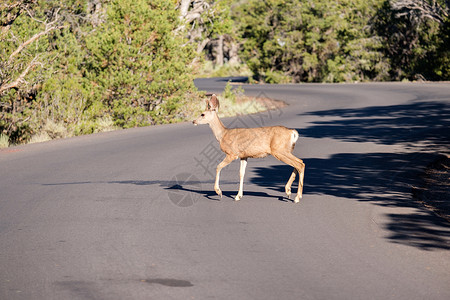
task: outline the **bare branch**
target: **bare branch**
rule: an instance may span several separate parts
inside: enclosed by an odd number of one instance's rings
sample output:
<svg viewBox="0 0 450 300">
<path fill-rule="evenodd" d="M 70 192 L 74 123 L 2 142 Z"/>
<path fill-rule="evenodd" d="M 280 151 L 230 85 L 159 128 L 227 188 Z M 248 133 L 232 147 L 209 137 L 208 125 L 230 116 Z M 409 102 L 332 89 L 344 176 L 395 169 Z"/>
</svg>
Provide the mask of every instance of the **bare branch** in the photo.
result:
<svg viewBox="0 0 450 300">
<path fill-rule="evenodd" d="M 45 24 L 45 21 L 42 21 L 35 18 L 29 10 L 29 9 L 25 7 L 24 10 L 28 13 L 29 17 L 30 17 L 35 21 L 39 23 L 41 23 Z"/>
<path fill-rule="evenodd" d="M 23 10 L 27 10 L 31 5 L 35 4 L 36 0 L 18 0 L 10 4 L 6 3 L 0 3 L 0 10 L 2 13 L 2 19 L 0 20 L 1 32 L 0 36 L 4 36 L 9 30 L 11 26 L 18 17 L 22 14 Z"/>
<path fill-rule="evenodd" d="M 3 11 L 3 9 L 11 11 L 14 7 L 15 8 L 19 6 L 23 4 L 22 3 L 18 1 L 19 2 L 12 3 L 14 4 L 9 4 L 5 3 L 0 5 L 0 7 Z"/>
<path fill-rule="evenodd" d="M 1 85 L 0 88 L 0 94 L 9 89 L 16 88 L 25 81 L 24 79 L 27 74 L 29 73 L 30 69 L 37 65 L 43 66 L 43 64 L 42 63 L 37 61 L 37 57 L 38 59 L 37 55 L 28 65 L 25 69 L 13 82 Z"/>
<path fill-rule="evenodd" d="M 200 43 L 198 44 L 197 49 L 198 50 L 196 50 L 199 55 L 202 52 L 206 46 L 210 41 L 210 40 L 211 39 L 207 38 L 205 39 Z"/>
<path fill-rule="evenodd" d="M 45 35 L 54 30 L 63 29 L 61 28 L 65 28 L 68 26 L 54 26 L 58 21 L 59 17 L 58 15 L 59 9 L 58 9 L 55 14 L 55 19 L 51 22 L 46 24 L 46 26 L 45 30 L 36 34 L 26 41 L 20 45 L 19 46 L 10 56 L 8 60 L 9 63 L 11 63 L 12 59 L 18 54 L 28 45 L 32 43 L 37 40 L 44 35 Z"/>
<path fill-rule="evenodd" d="M 202 13 L 210 8 L 210 5 L 204 0 L 198 0 L 193 2 L 193 7 L 189 10 L 192 1 L 188 0 L 182 0 L 180 4 L 180 19 L 184 21 L 186 23 L 190 23 L 195 20 L 199 18 L 200 18 Z"/>
<path fill-rule="evenodd" d="M 11 54 L 9 58 L 9 62 L 19 53 L 28 45 L 33 42 L 40 38 L 40 37 L 49 33 L 50 31 L 58 29 L 66 28 L 68 26 L 57 26 L 59 27 L 54 27 L 46 28 L 46 30 L 42 32 L 36 34 L 28 40 L 22 44 Z"/>
<path fill-rule="evenodd" d="M 448 17 L 448 7 L 443 7 L 438 3 L 434 0 L 399 0 L 395 1 L 391 1 L 392 9 L 398 11 L 397 16 L 411 16 L 419 19 L 420 20 L 427 18 L 437 22 L 443 25 L 444 19 Z"/>
</svg>

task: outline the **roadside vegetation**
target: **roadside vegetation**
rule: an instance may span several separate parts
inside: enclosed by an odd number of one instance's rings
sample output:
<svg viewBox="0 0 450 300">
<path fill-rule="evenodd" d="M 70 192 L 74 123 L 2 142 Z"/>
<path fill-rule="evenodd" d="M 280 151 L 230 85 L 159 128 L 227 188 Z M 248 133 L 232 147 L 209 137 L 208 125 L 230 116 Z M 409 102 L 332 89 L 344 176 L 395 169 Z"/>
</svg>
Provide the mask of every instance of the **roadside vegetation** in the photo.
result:
<svg viewBox="0 0 450 300">
<path fill-rule="evenodd" d="M 305 1 L 283 0 L 53 0 L 5 0 L 0 2 L 0 147 L 132 127 L 177 122 L 190 119 L 199 110 L 204 96 L 193 86 L 193 77 L 249 75 L 251 82 L 284 83 L 313 82 L 340 82 L 402 80 L 450 80 L 449 6 L 446 0 L 353 0 L 333 1 L 317 0 Z M 232 92 L 230 86 L 223 97 L 229 100 L 228 114 L 238 114 L 252 106 L 252 112 L 267 108 L 262 103 L 251 99 L 256 105 L 242 105 L 240 90 Z"/>
<path fill-rule="evenodd" d="M 418 186 L 413 187 L 413 194 L 416 199 L 426 207 L 445 219 L 450 223 L 450 155 L 446 154 L 440 154 L 440 156 L 428 166 L 420 178 L 421 180 Z"/>
</svg>

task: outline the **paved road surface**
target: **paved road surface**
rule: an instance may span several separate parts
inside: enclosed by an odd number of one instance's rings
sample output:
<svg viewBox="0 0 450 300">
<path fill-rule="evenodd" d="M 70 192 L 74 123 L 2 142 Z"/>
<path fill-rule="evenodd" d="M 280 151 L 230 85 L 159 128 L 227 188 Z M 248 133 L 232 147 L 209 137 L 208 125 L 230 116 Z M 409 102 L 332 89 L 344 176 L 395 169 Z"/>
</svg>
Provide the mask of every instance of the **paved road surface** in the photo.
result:
<svg viewBox="0 0 450 300">
<path fill-rule="evenodd" d="M 223 170 L 221 180 L 225 197 L 220 201 L 212 189 L 215 161 L 222 158 L 208 126 L 195 127 L 188 123 L 120 131 L 7 149 L 0 152 L 0 299 L 345 299 L 450 299 L 450 225 L 413 201 L 410 190 L 417 182 L 417 175 L 438 153 L 449 149 L 450 101 L 450 84 L 410 84 L 389 83 L 381 84 L 243 86 L 248 94 L 286 100 L 290 105 L 284 109 L 262 114 L 223 120 L 231 126 L 282 125 L 298 129 L 301 137 L 294 153 L 306 162 L 304 198 L 297 206 L 283 197 L 283 187 L 292 170 L 271 157 L 259 160 L 249 160 L 243 199 L 236 203 L 232 198 L 237 192 L 239 163 L 235 162 Z M 227 82 L 222 80 L 200 80 L 195 82 L 200 88 L 219 93 Z"/>
</svg>

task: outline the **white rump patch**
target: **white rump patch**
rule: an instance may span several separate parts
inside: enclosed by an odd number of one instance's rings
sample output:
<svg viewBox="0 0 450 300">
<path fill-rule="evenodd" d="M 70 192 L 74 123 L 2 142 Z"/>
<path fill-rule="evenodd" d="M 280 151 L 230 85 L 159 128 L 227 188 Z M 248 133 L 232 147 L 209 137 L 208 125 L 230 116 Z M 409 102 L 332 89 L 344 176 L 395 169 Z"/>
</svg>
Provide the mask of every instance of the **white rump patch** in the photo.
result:
<svg viewBox="0 0 450 300">
<path fill-rule="evenodd" d="M 297 131 L 296 130 L 292 130 L 291 139 L 291 144 L 294 145 L 298 139 L 299 137 L 299 135 Z"/>
</svg>

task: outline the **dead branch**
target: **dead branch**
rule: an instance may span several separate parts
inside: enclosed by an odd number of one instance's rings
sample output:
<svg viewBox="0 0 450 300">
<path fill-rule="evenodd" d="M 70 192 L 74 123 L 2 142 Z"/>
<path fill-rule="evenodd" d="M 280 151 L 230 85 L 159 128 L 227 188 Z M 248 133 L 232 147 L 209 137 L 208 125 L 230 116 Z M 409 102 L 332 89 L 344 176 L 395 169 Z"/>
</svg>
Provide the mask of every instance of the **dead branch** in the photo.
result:
<svg viewBox="0 0 450 300">
<path fill-rule="evenodd" d="M 35 4 L 36 0 L 19 0 L 10 4 L 6 3 L 0 3 L 0 10 L 2 18 L 0 21 L 1 31 L 1 36 L 5 35 L 9 30 L 11 26 L 17 18 L 21 15 L 23 11 L 28 9 L 32 4 Z"/>
<path fill-rule="evenodd" d="M 55 26 L 59 19 L 58 13 L 59 9 L 56 12 L 56 16 L 54 20 L 50 23 L 46 23 L 46 27 L 45 30 L 36 34 L 26 41 L 20 45 L 18 47 L 10 56 L 7 63 L 11 63 L 12 59 L 18 54 L 28 45 L 39 39 L 41 37 L 49 33 L 49 32 L 67 27 L 68 26 Z"/>
<path fill-rule="evenodd" d="M 183 30 L 186 26 L 186 24 L 189 24 L 198 19 L 200 19 L 202 14 L 210 8 L 210 5 L 204 0 L 190 1 L 192 0 L 182 0 L 179 5 L 180 12 L 180 16 L 179 16 L 182 21 L 183 24 L 174 30 L 176 32 Z M 191 6 L 191 2 L 193 2 L 192 7 Z"/>
<path fill-rule="evenodd" d="M 210 41 L 210 39 L 209 38 L 205 38 L 202 42 L 198 44 L 197 49 L 198 50 L 196 50 L 198 54 L 202 53 L 202 52 L 206 46 Z"/>
<path fill-rule="evenodd" d="M 419 19 L 423 19 L 427 18 L 437 22 L 443 25 L 444 19 L 448 17 L 448 11 L 449 7 L 445 8 L 440 5 L 434 0 L 429 1 L 423 0 L 398 0 L 396 1 L 392 1 L 392 6 L 393 10 L 399 11 L 397 14 L 398 17 L 412 15 L 413 12 Z"/>
<path fill-rule="evenodd" d="M 13 82 L 5 84 L 2 84 L 0 87 L 0 94 L 1 94 L 5 91 L 14 88 L 18 88 L 18 86 L 24 82 L 25 82 L 24 77 L 29 73 L 30 69 L 37 65 L 39 65 L 43 66 L 43 64 L 42 63 L 37 61 L 37 57 L 38 59 L 37 55 L 28 65 L 25 69 Z"/>
</svg>

